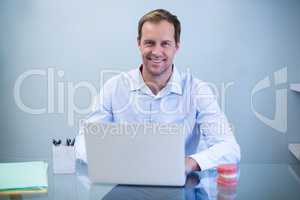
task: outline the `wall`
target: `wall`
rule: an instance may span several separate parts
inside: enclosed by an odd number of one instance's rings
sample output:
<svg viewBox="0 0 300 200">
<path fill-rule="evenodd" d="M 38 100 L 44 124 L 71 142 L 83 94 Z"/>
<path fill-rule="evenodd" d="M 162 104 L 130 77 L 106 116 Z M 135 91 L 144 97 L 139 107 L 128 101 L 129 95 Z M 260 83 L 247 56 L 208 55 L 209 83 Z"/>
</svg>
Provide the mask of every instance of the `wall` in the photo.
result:
<svg viewBox="0 0 300 200">
<path fill-rule="evenodd" d="M 100 82 L 106 79 L 109 73 L 105 73 L 104 79 L 100 78 L 102 70 L 114 70 L 125 71 L 140 65 L 140 57 L 136 42 L 137 22 L 142 15 L 151 9 L 164 8 L 173 12 L 181 19 L 182 27 L 181 48 L 175 60 L 176 65 L 183 71 L 188 68 L 199 78 L 215 84 L 221 92 L 222 85 L 227 87 L 225 98 L 220 98 L 220 103 L 234 127 L 237 139 L 242 149 L 242 162 L 275 163 L 296 162 L 287 150 L 287 142 L 300 142 L 300 94 L 287 90 L 289 83 L 300 82 L 300 1 L 269 1 L 265 0 L 247 1 L 151 1 L 95 1 L 65 1 L 57 0 L 47 1 L 29 0 L 25 1 L 9 0 L 2 0 L 0 4 L 0 81 L 1 107 L 0 161 L 15 159 L 49 159 L 51 155 L 51 138 L 70 137 L 76 135 L 78 121 L 87 111 L 91 101 L 92 91 L 99 90 Z M 279 121 L 272 125 L 266 125 L 255 115 L 254 110 L 272 120 L 281 108 L 287 111 L 287 117 L 281 112 Z M 268 76 L 271 86 L 250 95 L 256 84 Z M 31 114 L 22 107 L 21 103 L 32 108 L 39 109 L 40 114 Z M 282 83 L 277 85 L 273 75 L 277 70 L 281 70 Z M 281 88 L 283 101 L 276 106 L 276 94 Z M 18 89 L 17 84 L 26 73 L 36 73 L 24 80 Z M 279 126 L 283 130 L 275 130 L 273 126 Z M 251 95 L 253 99 L 253 109 L 251 109 Z M 284 103 L 286 93 L 287 105 Z M 16 99 L 19 90 L 20 97 Z"/>
</svg>

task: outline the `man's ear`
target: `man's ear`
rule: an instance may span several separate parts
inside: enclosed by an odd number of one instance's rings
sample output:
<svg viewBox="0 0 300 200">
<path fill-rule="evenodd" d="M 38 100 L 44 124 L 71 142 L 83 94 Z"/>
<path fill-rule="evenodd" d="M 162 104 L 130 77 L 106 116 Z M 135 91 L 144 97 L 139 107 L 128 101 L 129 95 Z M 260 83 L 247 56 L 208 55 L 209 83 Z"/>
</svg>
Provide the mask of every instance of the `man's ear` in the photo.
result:
<svg viewBox="0 0 300 200">
<path fill-rule="evenodd" d="M 137 44 L 139 48 L 140 46 L 140 42 L 141 42 L 139 38 L 137 36 Z"/>
<path fill-rule="evenodd" d="M 141 51 L 141 41 L 138 37 L 137 39 L 137 43 L 139 51 Z"/>
<path fill-rule="evenodd" d="M 176 45 L 176 51 L 178 51 L 180 47 L 180 42 L 177 42 Z"/>
</svg>

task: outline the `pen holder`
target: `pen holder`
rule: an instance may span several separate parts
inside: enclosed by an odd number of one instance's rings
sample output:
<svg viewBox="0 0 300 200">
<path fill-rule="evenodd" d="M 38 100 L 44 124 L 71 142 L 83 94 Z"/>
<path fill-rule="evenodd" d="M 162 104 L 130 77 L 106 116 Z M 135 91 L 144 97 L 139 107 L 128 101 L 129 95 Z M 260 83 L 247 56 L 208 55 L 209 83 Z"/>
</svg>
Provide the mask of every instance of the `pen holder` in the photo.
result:
<svg viewBox="0 0 300 200">
<path fill-rule="evenodd" d="M 74 146 L 70 146 L 60 145 L 56 146 L 54 145 L 52 146 L 53 166 L 53 173 L 58 174 L 70 174 L 75 173 L 75 150 Z"/>
</svg>

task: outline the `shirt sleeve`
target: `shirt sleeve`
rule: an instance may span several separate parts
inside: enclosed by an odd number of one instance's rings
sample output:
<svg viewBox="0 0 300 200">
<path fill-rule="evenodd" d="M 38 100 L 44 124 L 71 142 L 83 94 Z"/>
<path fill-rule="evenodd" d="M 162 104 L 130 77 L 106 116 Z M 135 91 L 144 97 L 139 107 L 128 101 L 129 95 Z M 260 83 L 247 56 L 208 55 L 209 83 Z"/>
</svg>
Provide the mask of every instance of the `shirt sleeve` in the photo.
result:
<svg viewBox="0 0 300 200">
<path fill-rule="evenodd" d="M 238 163 L 240 160 L 240 148 L 235 138 L 231 127 L 229 124 L 225 114 L 221 111 L 217 101 L 217 97 L 212 91 L 208 84 L 203 82 L 199 82 L 195 88 L 192 97 L 196 107 L 197 112 L 196 117 L 196 125 L 201 135 L 200 139 L 204 140 L 206 144 L 207 148 L 200 151 L 194 154 L 190 155 L 198 164 L 202 170 L 216 167 L 221 164 L 232 163 Z"/>
<path fill-rule="evenodd" d="M 88 116 L 85 121 L 87 123 L 93 122 L 97 122 L 108 123 L 113 121 L 112 106 L 112 94 L 114 86 L 114 82 L 111 80 L 109 80 L 103 87 L 100 91 L 99 95 L 95 97 L 93 104 L 91 113 Z"/>
<path fill-rule="evenodd" d="M 95 97 L 93 103 L 91 112 L 86 119 L 81 120 L 79 123 L 79 133 L 76 137 L 75 144 L 75 155 L 76 159 L 82 160 L 82 161 L 87 163 L 87 160 L 85 144 L 85 139 L 83 134 L 84 126 L 85 123 L 95 123 L 99 122 L 106 123 L 113 122 L 113 118 L 111 102 L 113 88 L 114 82 L 110 81 L 108 81 L 100 91 L 99 95 Z"/>
</svg>

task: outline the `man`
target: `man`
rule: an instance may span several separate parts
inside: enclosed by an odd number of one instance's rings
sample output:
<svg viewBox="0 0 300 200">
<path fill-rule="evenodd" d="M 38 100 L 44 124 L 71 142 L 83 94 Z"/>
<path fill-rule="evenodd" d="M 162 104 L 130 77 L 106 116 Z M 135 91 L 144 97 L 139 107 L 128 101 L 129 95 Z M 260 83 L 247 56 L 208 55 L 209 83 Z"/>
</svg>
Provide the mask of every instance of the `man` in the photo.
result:
<svg viewBox="0 0 300 200">
<path fill-rule="evenodd" d="M 141 18 L 138 25 L 138 35 L 137 39 L 138 47 L 141 53 L 142 63 L 140 67 L 114 77 L 105 83 L 101 91 L 93 113 L 89 117 L 87 121 L 140 123 L 149 122 L 184 123 L 186 128 L 186 170 L 187 172 L 211 168 L 224 163 L 235 163 L 240 161 L 240 150 L 238 145 L 229 126 L 226 118 L 220 110 L 215 97 L 207 84 L 196 79 L 188 73 L 181 75 L 173 64 L 174 58 L 180 46 L 180 23 L 176 16 L 163 9 L 158 9 L 148 13 Z"/>
</svg>

